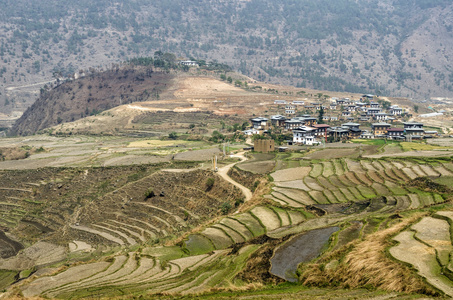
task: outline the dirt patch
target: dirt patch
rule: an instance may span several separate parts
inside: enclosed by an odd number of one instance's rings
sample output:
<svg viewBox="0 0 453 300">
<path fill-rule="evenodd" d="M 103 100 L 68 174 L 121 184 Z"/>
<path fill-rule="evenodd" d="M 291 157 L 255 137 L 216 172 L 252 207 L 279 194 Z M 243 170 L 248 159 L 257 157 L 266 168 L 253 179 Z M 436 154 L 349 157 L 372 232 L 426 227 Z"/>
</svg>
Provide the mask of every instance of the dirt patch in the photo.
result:
<svg viewBox="0 0 453 300">
<path fill-rule="evenodd" d="M 275 161 L 255 161 L 257 162 L 252 162 L 242 163 L 236 166 L 239 168 L 243 170 L 258 174 L 266 174 L 270 172 L 274 169 L 275 165 Z"/>
<path fill-rule="evenodd" d="M 295 237 L 290 240 L 277 249 L 271 261 L 272 266 L 270 272 L 279 277 L 291 282 L 298 282 L 298 277 L 296 273 L 299 264 L 308 262 L 319 256 L 322 250 L 323 249 L 333 233 L 339 230 L 339 227 L 328 227 L 326 228 L 316 229 Z"/>
<path fill-rule="evenodd" d="M 238 182 L 245 186 L 251 190 L 255 189 L 257 186 L 256 182 L 259 182 L 262 177 L 262 175 L 243 170 L 235 166 L 228 171 L 228 176 L 229 176 L 237 182 Z"/>
<path fill-rule="evenodd" d="M 328 149 L 317 151 L 306 156 L 306 158 L 313 159 L 331 159 L 336 158 L 351 157 L 356 158 L 360 154 L 360 150 L 355 148 L 347 148 L 345 149 Z"/>
<path fill-rule="evenodd" d="M 311 170 L 311 167 L 298 167 L 300 168 L 295 168 L 280 170 L 273 173 L 270 175 L 273 177 L 274 181 L 289 181 L 302 179 L 306 176 L 308 176 Z"/>
<path fill-rule="evenodd" d="M 222 153 L 218 148 L 210 148 L 212 149 L 207 149 L 191 151 L 188 151 L 176 154 L 174 157 L 175 160 L 186 161 L 210 161 L 215 155 L 219 156 L 223 154 Z"/>
</svg>

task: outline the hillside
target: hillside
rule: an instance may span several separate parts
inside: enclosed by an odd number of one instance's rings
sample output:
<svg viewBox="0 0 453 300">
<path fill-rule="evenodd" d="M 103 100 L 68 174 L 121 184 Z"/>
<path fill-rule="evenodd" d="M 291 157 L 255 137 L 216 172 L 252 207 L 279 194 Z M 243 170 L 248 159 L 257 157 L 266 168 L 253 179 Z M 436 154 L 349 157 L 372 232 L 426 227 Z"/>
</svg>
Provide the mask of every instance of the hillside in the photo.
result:
<svg viewBox="0 0 453 300">
<path fill-rule="evenodd" d="M 171 82 L 173 75 L 162 71 L 154 72 L 152 68 L 124 66 L 102 72 L 95 72 L 78 79 L 65 82 L 53 88 L 46 89 L 42 87 L 40 96 L 32 106 L 25 111 L 21 118 L 17 120 L 12 129 L 13 134 L 24 135 L 33 134 L 40 130 L 59 124 L 74 121 L 89 116 L 94 115 L 119 105 L 137 102 L 164 99 L 170 95 Z"/>
<path fill-rule="evenodd" d="M 452 96 L 452 21 L 453 5 L 450 1 L 438 0 L 434 1 L 416 0 L 409 2 L 392 0 L 336 1 L 334 6 L 330 1 L 272 1 L 268 0 L 200 1 L 124 1 L 116 3 L 107 0 L 97 1 L 59 2 L 57 6 L 53 0 L 46 0 L 35 3 L 29 0 L 8 1 L 0 2 L 0 57 L 3 62 L 0 72 L 0 111 L 9 115 L 23 111 L 34 102 L 32 95 L 39 91 L 40 85 L 29 85 L 49 81 L 57 74 L 70 75 L 90 67 L 106 66 L 137 56 L 148 56 L 158 50 L 171 52 L 186 58 L 192 57 L 208 61 L 215 60 L 232 65 L 237 71 L 261 81 L 319 89 L 411 97 L 417 99 L 433 96 Z"/>
</svg>

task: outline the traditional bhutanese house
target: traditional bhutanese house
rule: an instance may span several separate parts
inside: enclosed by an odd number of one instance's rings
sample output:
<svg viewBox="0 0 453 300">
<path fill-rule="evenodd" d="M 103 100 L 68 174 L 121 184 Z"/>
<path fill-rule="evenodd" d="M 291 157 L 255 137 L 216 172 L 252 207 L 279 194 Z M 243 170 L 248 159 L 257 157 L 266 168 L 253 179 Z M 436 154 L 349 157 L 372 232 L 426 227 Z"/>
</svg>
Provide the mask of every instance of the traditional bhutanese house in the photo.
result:
<svg viewBox="0 0 453 300">
<path fill-rule="evenodd" d="M 436 131 L 425 131 L 424 134 L 425 137 L 433 137 L 438 136 L 438 132 Z"/>
<path fill-rule="evenodd" d="M 370 102 L 370 108 L 379 108 L 380 107 L 379 103 L 375 102 Z"/>
<path fill-rule="evenodd" d="M 311 126 L 314 128 L 315 128 L 314 135 L 316 137 L 321 137 L 326 138 L 327 136 L 327 129 L 331 127 L 330 126 L 326 124 L 316 124 Z"/>
<path fill-rule="evenodd" d="M 285 107 L 285 114 L 288 115 L 294 115 L 295 113 L 295 106 L 291 104 L 287 104 Z"/>
<path fill-rule="evenodd" d="M 404 129 L 411 128 L 416 128 L 423 129 L 423 123 L 415 122 L 403 122 Z"/>
<path fill-rule="evenodd" d="M 330 119 L 330 121 L 338 121 L 338 117 L 336 116 L 331 116 Z"/>
<path fill-rule="evenodd" d="M 349 117 L 348 117 L 345 119 L 349 122 L 355 121 L 354 120 L 355 118 L 351 116 Z"/>
<path fill-rule="evenodd" d="M 366 113 L 367 113 L 368 116 L 374 116 L 376 114 L 381 112 L 381 109 L 379 108 L 368 108 Z"/>
<path fill-rule="evenodd" d="M 303 125 L 304 125 L 304 121 L 298 118 L 292 118 L 294 119 L 286 120 L 285 123 L 285 129 L 290 130 L 295 129 Z"/>
<path fill-rule="evenodd" d="M 404 129 L 402 128 L 389 128 L 387 131 L 388 138 L 391 139 L 404 139 Z"/>
<path fill-rule="evenodd" d="M 372 123 L 371 126 L 372 131 L 375 137 L 384 136 L 388 135 L 387 134 L 387 129 L 389 129 L 391 125 L 387 123 Z"/>
<path fill-rule="evenodd" d="M 334 137 L 334 140 L 338 140 L 348 138 L 349 134 L 349 128 L 339 127 L 333 127 L 328 130 L 329 137 L 330 136 Z"/>
<path fill-rule="evenodd" d="M 250 119 L 250 120 L 252 123 L 253 128 L 258 129 L 265 129 L 267 127 L 267 123 L 268 119 L 263 117 L 258 117 L 256 118 Z"/>
<path fill-rule="evenodd" d="M 310 127 L 306 126 L 302 126 L 293 130 L 293 143 L 299 144 L 310 145 L 316 144 L 319 143 L 315 140 L 314 131 L 315 133 L 315 128 Z"/>
<path fill-rule="evenodd" d="M 370 117 L 364 116 L 360 116 L 358 120 L 362 122 L 368 122 L 370 119 Z"/>
<path fill-rule="evenodd" d="M 296 100 L 292 102 L 292 104 L 297 106 L 306 104 L 303 102 L 305 101 L 302 101 Z"/>
<path fill-rule="evenodd" d="M 313 110 L 314 108 L 314 106 L 310 104 L 308 105 L 303 106 L 308 110 Z"/>
<path fill-rule="evenodd" d="M 286 105 L 287 103 L 287 101 L 285 100 L 274 100 L 274 104 L 281 105 Z"/>
<path fill-rule="evenodd" d="M 423 137 L 424 133 L 423 127 L 423 123 L 415 122 L 403 122 L 404 129 L 406 138 L 413 139 L 418 139 Z"/>
<path fill-rule="evenodd" d="M 348 111 L 352 112 L 356 111 L 357 107 L 355 104 L 349 104 L 345 109 Z"/>
<path fill-rule="evenodd" d="M 345 123 L 341 125 L 342 127 L 353 128 L 359 129 L 360 125 L 359 123 L 355 123 L 347 122 L 349 123 Z"/>
<path fill-rule="evenodd" d="M 337 105 L 340 106 L 347 104 L 346 103 L 345 99 L 337 99 L 336 102 Z"/>
<path fill-rule="evenodd" d="M 405 136 L 412 136 L 414 138 L 423 137 L 424 133 L 424 130 L 421 128 L 405 128 L 404 130 Z"/>
<path fill-rule="evenodd" d="M 337 108 L 337 104 L 335 103 L 331 103 L 330 106 L 330 110 L 336 110 Z"/>
<path fill-rule="evenodd" d="M 366 110 L 367 103 L 363 102 L 356 102 L 355 105 L 356 105 L 358 109 L 357 110 L 363 111 L 367 111 Z"/>
<path fill-rule="evenodd" d="M 342 112 L 342 117 L 346 118 L 351 116 L 351 112 L 346 110 Z"/>
<path fill-rule="evenodd" d="M 389 114 L 397 116 L 397 115 L 401 115 L 403 113 L 403 109 L 397 106 L 393 106 L 395 107 L 390 107 L 389 112 Z"/>
<path fill-rule="evenodd" d="M 384 121 L 388 119 L 388 115 L 386 113 L 380 112 L 378 114 L 377 112 L 374 116 L 374 119 L 378 121 Z"/>
<path fill-rule="evenodd" d="M 364 94 L 366 95 L 362 95 L 362 99 L 365 100 L 372 100 L 374 97 L 374 95 L 368 94 Z"/>
<path fill-rule="evenodd" d="M 317 124 L 317 118 L 311 117 L 303 117 L 304 124 L 308 126 L 313 126 L 313 125 Z"/>
<path fill-rule="evenodd" d="M 366 130 L 362 132 L 360 136 L 361 139 L 370 139 L 374 138 L 374 135 L 368 131 Z"/>
<path fill-rule="evenodd" d="M 361 136 L 362 130 L 358 128 L 349 128 L 349 138 L 359 138 Z"/>
<path fill-rule="evenodd" d="M 242 131 L 245 135 L 249 136 L 259 134 L 259 130 L 258 130 L 254 128 L 250 129 L 247 130 L 243 131 Z"/>
<path fill-rule="evenodd" d="M 322 106 L 322 103 L 314 102 L 315 103 L 311 103 L 316 110 L 320 110 Z"/>
<path fill-rule="evenodd" d="M 271 124 L 274 126 L 280 127 L 284 127 L 285 125 L 286 117 L 281 115 L 273 115 L 275 116 L 271 116 Z"/>
</svg>

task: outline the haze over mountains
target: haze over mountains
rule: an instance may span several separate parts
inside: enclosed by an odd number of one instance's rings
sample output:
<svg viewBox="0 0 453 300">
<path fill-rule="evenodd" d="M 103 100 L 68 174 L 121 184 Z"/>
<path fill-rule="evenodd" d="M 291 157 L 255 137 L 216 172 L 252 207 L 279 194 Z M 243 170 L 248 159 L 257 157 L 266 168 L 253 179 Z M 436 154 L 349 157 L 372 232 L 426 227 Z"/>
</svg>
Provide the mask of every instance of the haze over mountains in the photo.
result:
<svg viewBox="0 0 453 300">
<path fill-rule="evenodd" d="M 54 76 L 69 75 L 80 69 L 101 66 L 105 69 L 115 63 L 139 56 L 151 56 L 158 50 L 174 53 L 181 57 L 214 60 L 232 65 L 237 71 L 262 81 L 329 90 L 373 93 L 392 96 L 404 96 L 419 99 L 436 96 L 453 96 L 453 71 L 450 59 L 453 55 L 453 3 L 445 0 L 414 0 L 410 1 L 384 0 L 353 1 L 265 0 L 200 1 L 178 0 L 159 1 L 133 0 L 116 1 L 104 0 L 95 1 L 17 0 L 5 0 L 0 3 L 0 112 L 24 111 L 36 98 L 33 93 L 17 94 L 10 88 L 50 80 Z"/>
</svg>

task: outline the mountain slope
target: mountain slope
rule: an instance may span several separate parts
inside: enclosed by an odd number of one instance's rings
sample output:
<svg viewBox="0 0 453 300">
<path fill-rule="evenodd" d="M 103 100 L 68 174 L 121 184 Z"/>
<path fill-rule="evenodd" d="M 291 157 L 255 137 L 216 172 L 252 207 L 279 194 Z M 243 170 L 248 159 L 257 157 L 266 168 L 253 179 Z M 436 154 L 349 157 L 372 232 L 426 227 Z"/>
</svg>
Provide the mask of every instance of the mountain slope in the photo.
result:
<svg viewBox="0 0 453 300">
<path fill-rule="evenodd" d="M 149 56 L 157 50 L 169 51 L 181 56 L 220 61 L 231 65 L 244 74 L 262 81 L 331 90 L 343 90 L 351 92 L 369 92 L 394 96 L 407 96 L 417 98 L 453 95 L 453 70 L 450 62 L 453 55 L 453 3 L 444 0 L 428 1 L 371 0 L 363 1 L 341 0 L 333 2 L 327 0 L 315 1 L 252 0 L 214 1 L 162 1 L 128 0 L 118 3 L 107 0 L 78 2 L 46 0 L 35 3 L 29 0 L 7 1 L 0 2 L 0 57 L 4 63 L 0 70 L 3 81 L 1 91 L 0 111 L 7 112 L 23 109 L 23 101 L 30 104 L 31 98 L 4 88 L 25 85 L 51 78 L 53 73 L 70 75 L 81 68 L 106 65 L 140 55 Z"/>
<path fill-rule="evenodd" d="M 150 101 L 164 97 L 171 84 L 172 74 L 161 72 L 155 72 L 150 68 L 125 66 L 123 67 L 88 75 L 76 80 L 65 82 L 51 90 L 42 89 L 40 97 L 36 101 L 13 126 L 12 130 L 13 134 L 24 135 L 33 134 L 40 130 L 62 123 L 74 121 L 120 105 L 140 101 Z"/>
</svg>

